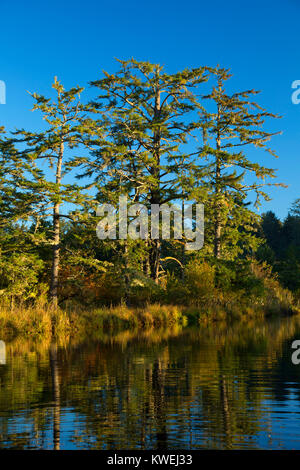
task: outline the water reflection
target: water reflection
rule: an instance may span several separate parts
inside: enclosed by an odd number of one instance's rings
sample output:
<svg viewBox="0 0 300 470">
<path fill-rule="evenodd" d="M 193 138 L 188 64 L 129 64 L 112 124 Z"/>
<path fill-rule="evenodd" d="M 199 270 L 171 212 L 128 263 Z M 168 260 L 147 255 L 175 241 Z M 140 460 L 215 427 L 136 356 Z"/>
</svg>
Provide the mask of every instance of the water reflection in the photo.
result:
<svg viewBox="0 0 300 470">
<path fill-rule="evenodd" d="M 57 354 L 57 345 L 53 342 L 50 347 L 50 364 L 52 381 L 53 405 L 53 441 L 55 450 L 60 450 L 60 383 Z"/>
<path fill-rule="evenodd" d="M 300 339 L 300 320 L 295 318 L 276 321 L 230 325 L 220 323 L 202 329 L 136 332 L 128 331 L 114 335 L 103 335 L 101 340 L 80 342 L 66 345 L 45 342 L 34 344 L 17 339 L 6 344 L 6 364 L 0 365 L 0 448 L 92 449 L 221 448 L 300 448 L 300 366 L 293 365 L 291 359 L 293 339 Z"/>
</svg>

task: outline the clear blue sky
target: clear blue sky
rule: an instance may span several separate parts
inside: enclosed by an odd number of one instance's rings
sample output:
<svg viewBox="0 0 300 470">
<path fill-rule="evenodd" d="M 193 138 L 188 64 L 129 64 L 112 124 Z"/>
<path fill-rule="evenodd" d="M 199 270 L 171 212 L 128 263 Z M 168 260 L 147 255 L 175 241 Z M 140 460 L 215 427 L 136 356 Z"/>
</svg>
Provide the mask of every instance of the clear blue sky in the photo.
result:
<svg viewBox="0 0 300 470">
<path fill-rule="evenodd" d="M 284 135 L 273 138 L 273 146 L 280 157 L 276 160 L 266 154 L 265 163 L 278 169 L 278 180 L 289 185 L 289 189 L 274 189 L 270 191 L 272 202 L 263 205 L 262 210 L 274 210 L 282 219 L 295 198 L 300 197 L 300 160 L 299 156 L 300 136 L 300 105 L 293 105 L 291 101 L 291 83 L 300 78 L 300 52 L 299 41 L 300 19 L 300 0 L 254 0 L 246 3 L 240 0 L 214 1 L 192 0 L 186 2 L 175 0 L 148 1 L 136 0 L 109 1 L 95 0 L 1 0 L 0 7 L 1 22 L 0 31 L 0 79 L 7 83 L 7 105 L 0 105 L 0 124 L 10 129 L 15 127 L 36 128 L 39 122 L 39 115 L 30 112 L 31 99 L 26 90 L 49 94 L 49 89 L 55 74 L 68 87 L 78 84 L 82 85 L 99 77 L 102 69 L 115 71 L 114 57 L 126 59 L 133 56 L 137 59 L 165 64 L 168 72 L 173 72 L 189 66 L 212 65 L 220 64 L 231 69 L 234 76 L 230 87 L 237 90 L 253 88 L 263 91 L 258 101 L 272 112 L 282 114 L 283 118 L 272 126 L 272 130 L 282 130 Z"/>
</svg>

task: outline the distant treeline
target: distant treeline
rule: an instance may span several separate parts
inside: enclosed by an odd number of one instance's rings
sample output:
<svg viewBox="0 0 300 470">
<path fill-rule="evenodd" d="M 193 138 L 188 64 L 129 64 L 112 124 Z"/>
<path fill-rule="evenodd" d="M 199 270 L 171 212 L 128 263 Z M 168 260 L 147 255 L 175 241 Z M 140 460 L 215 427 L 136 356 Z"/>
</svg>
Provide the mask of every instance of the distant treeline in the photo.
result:
<svg viewBox="0 0 300 470">
<path fill-rule="evenodd" d="M 283 286 L 295 292 L 300 293 L 300 199 L 297 199 L 292 206 L 286 218 L 281 222 L 272 211 L 263 214 L 261 224 L 262 234 L 266 241 L 263 245 L 259 247 L 257 254 L 258 259 L 266 261 L 272 267 L 274 272 L 278 273 L 279 279 Z"/>
</svg>

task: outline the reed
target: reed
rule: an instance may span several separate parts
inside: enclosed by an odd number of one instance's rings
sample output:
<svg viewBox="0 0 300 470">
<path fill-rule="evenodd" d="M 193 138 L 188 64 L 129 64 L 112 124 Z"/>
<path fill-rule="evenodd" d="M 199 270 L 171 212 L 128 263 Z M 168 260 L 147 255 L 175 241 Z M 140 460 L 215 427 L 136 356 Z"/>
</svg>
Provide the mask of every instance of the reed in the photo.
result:
<svg viewBox="0 0 300 470">
<path fill-rule="evenodd" d="M 0 305 L 0 333 L 3 338 L 20 336 L 34 339 L 39 338 L 48 339 L 54 336 L 63 340 L 73 337 L 101 337 L 105 333 L 115 333 L 122 330 L 170 328 L 174 326 L 205 325 L 217 321 L 248 321 L 254 318 L 262 318 L 267 315 L 283 315 L 300 313 L 300 309 L 293 303 L 289 292 L 281 289 L 276 284 L 272 286 L 275 292 L 263 300 L 254 298 L 241 297 L 232 293 L 225 294 L 220 292 L 204 304 L 186 306 L 182 305 L 163 305 L 159 303 L 148 304 L 143 307 L 130 307 L 123 303 L 117 306 L 92 308 L 83 307 L 77 304 L 70 304 L 54 311 L 48 303 L 37 303 L 31 306 L 20 304 L 11 308 L 7 305 Z"/>
</svg>

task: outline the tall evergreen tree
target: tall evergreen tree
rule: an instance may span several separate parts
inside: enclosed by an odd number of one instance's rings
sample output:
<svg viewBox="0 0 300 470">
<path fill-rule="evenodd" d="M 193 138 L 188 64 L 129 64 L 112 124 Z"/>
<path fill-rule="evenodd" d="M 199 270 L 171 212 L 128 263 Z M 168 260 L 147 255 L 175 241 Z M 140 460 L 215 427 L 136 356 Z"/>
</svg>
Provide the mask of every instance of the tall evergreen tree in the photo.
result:
<svg viewBox="0 0 300 470">
<path fill-rule="evenodd" d="M 32 205 L 35 199 L 32 193 L 27 175 L 30 165 L 27 159 L 20 156 L 14 144 L 14 139 L 7 135 L 3 127 L 0 130 L 0 228 L 6 228 L 10 224 L 19 220 L 23 220 L 29 217 L 33 210 Z"/>
<path fill-rule="evenodd" d="M 56 93 L 56 98 L 52 100 L 36 93 L 31 94 L 35 102 L 33 110 L 40 110 L 46 123 L 46 129 L 39 132 L 29 132 L 21 129 L 16 133 L 19 143 L 26 144 L 25 150 L 20 150 L 20 155 L 31 161 L 31 190 L 38 195 L 41 205 L 38 212 L 39 217 L 52 218 L 52 260 L 50 298 L 55 308 L 58 302 L 59 273 L 60 261 L 60 246 L 61 218 L 65 217 L 72 220 L 75 215 L 75 210 L 68 214 L 63 214 L 61 210 L 62 206 L 67 203 L 77 206 L 84 203 L 86 196 L 78 184 L 68 182 L 64 179 L 72 170 L 74 166 L 72 162 L 76 156 L 71 151 L 81 146 L 84 142 L 85 135 L 93 134 L 93 125 L 85 113 L 85 107 L 80 101 L 80 95 L 84 88 L 76 87 L 66 90 L 56 77 L 52 86 Z M 49 176 L 49 168 L 54 172 L 54 179 Z M 46 170 L 42 166 L 39 162 L 46 162 Z"/>
<path fill-rule="evenodd" d="M 266 144 L 275 133 L 267 132 L 263 127 L 267 118 L 276 118 L 277 116 L 266 111 L 253 101 L 252 96 L 259 92 L 252 90 L 227 94 L 225 88 L 225 83 L 231 76 L 228 70 L 218 68 L 215 73 L 217 83 L 209 94 L 203 97 L 207 102 L 207 108 L 213 104 L 215 109 L 210 112 L 203 108 L 200 114 L 200 125 L 203 131 L 204 143 L 199 156 L 206 160 L 205 166 L 205 176 L 203 165 L 200 166 L 201 184 L 206 190 L 206 209 L 213 221 L 213 250 L 215 258 L 221 258 L 226 238 L 231 238 L 236 246 L 240 237 L 249 242 L 252 240 L 256 245 L 257 238 L 251 236 L 253 232 L 253 221 L 257 223 L 257 217 L 254 212 L 249 210 L 249 203 L 248 198 L 254 191 L 255 195 L 254 205 L 257 207 L 262 199 L 270 200 L 263 187 L 272 184 L 265 179 L 275 177 L 275 170 L 261 165 L 250 160 L 243 149 L 251 145 L 264 150 L 275 156 L 277 155 Z"/>
<path fill-rule="evenodd" d="M 121 183 L 123 192 L 130 194 L 134 200 L 149 204 L 163 204 L 183 198 L 185 188 L 189 188 L 188 178 L 191 153 L 183 147 L 198 126 L 193 112 L 201 107 L 195 96 L 198 86 L 208 79 L 207 69 L 203 67 L 171 74 L 165 73 L 160 65 L 137 61 L 133 59 L 128 61 L 120 61 L 120 70 L 114 74 L 105 73 L 105 77 L 92 83 L 93 87 L 100 89 L 100 94 L 92 104 L 95 112 L 100 114 L 105 121 L 107 132 L 107 140 L 99 142 L 98 147 L 93 153 L 93 161 L 86 159 L 86 173 L 96 179 L 104 174 L 110 183 L 110 189 Z M 149 240 L 150 264 L 151 276 L 157 283 L 159 274 L 161 244 L 159 240 Z M 113 195 L 107 194 L 110 200 Z"/>
<path fill-rule="evenodd" d="M 274 252 L 278 257 L 282 249 L 282 224 L 280 220 L 276 216 L 274 212 L 270 211 L 262 215 L 261 228 L 262 226 L 263 233 L 269 246 Z"/>
</svg>

